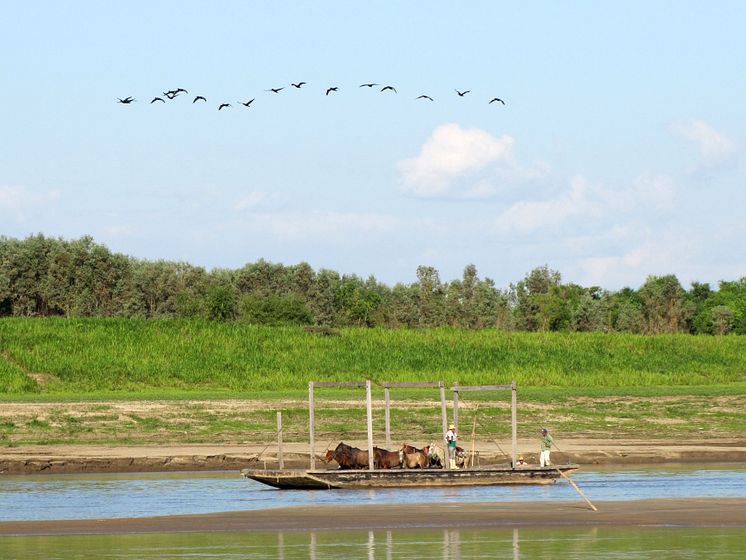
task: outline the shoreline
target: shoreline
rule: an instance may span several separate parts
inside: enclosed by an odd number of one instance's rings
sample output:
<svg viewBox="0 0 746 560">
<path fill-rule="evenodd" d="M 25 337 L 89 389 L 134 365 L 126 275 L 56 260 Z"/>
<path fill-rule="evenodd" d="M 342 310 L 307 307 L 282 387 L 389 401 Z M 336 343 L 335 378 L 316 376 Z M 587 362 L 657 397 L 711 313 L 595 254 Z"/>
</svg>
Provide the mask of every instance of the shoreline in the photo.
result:
<svg viewBox="0 0 746 560">
<path fill-rule="evenodd" d="M 110 445 L 32 445 L 0 448 L 0 475 L 99 473 L 170 472 L 236 470 L 248 467 L 277 468 L 276 449 L 263 444 L 181 445 L 159 445 L 120 446 Z M 606 440 L 573 438 L 561 440 L 563 452 L 554 451 L 551 458 L 555 464 L 576 463 L 580 465 L 604 465 L 613 466 L 679 463 L 746 463 L 746 438 L 727 438 L 693 441 L 684 444 L 663 440 Z M 285 468 L 307 468 L 309 463 L 308 443 L 289 443 L 284 447 Z M 486 463 L 507 463 L 507 458 L 499 452 L 495 445 L 479 444 L 480 457 Z M 535 441 L 519 440 L 518 449 L 531 449 L 537 446 Z M 523 453 L 530 464 L 538 463 L 538 453 Z M 364 446 L 365 442 L 350 441 L 352 445 Z M 323 466 L 324 462 L 319 459 L 316 463 Z"/>
<path fill-rule="evenodd" d="M 540 527 L 587 527 L 592 526 L 637 527 L 648 526 L 746 528 L 746 498 L 695 498 L 691 499 L 662 499 L 596 502 L 599 511 L 592 511 L 578 501 L 450 504 L 446 507 L 435 507 L 431 504 L 400 504 L 394 510 L 388 505 L 339 505 L 307 506 L 207 514 L 135 518 L 0 522 L 0 536 L 25 536 L 106 534 L 250 532 L 364 530 L 384 529 L 402 529 Z"/>
</svg>

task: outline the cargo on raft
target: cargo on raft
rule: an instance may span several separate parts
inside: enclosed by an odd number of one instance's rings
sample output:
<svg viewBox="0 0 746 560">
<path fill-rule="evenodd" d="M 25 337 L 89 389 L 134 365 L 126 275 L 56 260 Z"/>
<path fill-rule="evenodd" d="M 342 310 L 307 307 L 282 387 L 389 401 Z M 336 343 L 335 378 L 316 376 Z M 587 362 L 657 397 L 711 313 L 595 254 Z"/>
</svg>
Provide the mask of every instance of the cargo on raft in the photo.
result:
<svg viewBox="0 0 746 560">
<path fill-rule="evenodd" d="M 278 469 L 242 469 L 242 476 L 279 489 L 325 489 L 486 486 L 525 484 L 550 484 L 579 467 L 574 464 L 542 467 L 522 464 L 517 461 L 517 425 L 516 382 L 504 385 L 453 386 L 453 421 L 450 428 L 456 428 L 458 424 L 459 394 L 463 392 L 506 390 L 511 391 L 511 445 L 510 463 L 480 466 L 474 466 L 474 442 L 472 442 L 471 461 L 458 464 L 440 449 L 436 469 L 431 449 L 436 445 L 427 446 L 427 452 L 410 446 L 405 442 L 398 453 L 374 447 L 373 438 L 371 380 L 363 382 L 309 382 L 309 469 L 285 469 L 283 461 L 281 415 L 278 411 Z M 327 463 L 334 459 L 339 465 L 339 469 L 320 469 L 316 468 L 314 397 L 314 389 L 319 388 L 366 388 L 367 450 L 355 448 L 341 442 L 334 451 L 328 450 L 324 458 Z M 385 441 L 391 442 L 389 392 L 391 388 L 437 388 L 440 392 L 442 433 L 446 435 L 447 417 L 444 382 L 419 382 L 383 383 L 385 394 Z M 410 454 L 420 454 L 423 458 L 421 462 L 409 463 Z M 447 446 L 445 437 L 441 444 Z M 394 459 L 387 462 L 386 456 Z"/>
<path fill-rule="evenodd" d="M 332 470 L 278 470 L 244 469 L 241 474 L 245 477 L 276 488 L 306 490 L 317 489 L 430 487 L 486 486 L 520 484 L 551 484 L 564 473 L 578 469 L 578 465 L 571 464 L 554 467 L 520 467 L 500 466 L 457 469 L 421 469 L 349 470 L 336 469 Z"/>
</svg>

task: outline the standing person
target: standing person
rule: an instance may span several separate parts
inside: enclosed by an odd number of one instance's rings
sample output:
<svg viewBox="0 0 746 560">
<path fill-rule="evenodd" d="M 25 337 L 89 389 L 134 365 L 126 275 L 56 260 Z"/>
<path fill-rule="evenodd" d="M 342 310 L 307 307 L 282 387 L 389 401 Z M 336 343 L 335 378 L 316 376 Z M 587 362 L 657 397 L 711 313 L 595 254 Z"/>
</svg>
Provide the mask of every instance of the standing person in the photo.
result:
<svg viewBox="0 0 746 560">
<path fill-rule="evenodd" d="M 542 433 L 542 437 L 540 445 L 540 467 L 551 466 L 550 458 L 551 448 L 554 442 L 552 436 L 548 434 L 547 428 L 542 428 L 541 433 Z"/>
<path fill-rule="evenodd" d="M 451 423 L 448 430 L 445 435 L 445 437 L 447 444 L 449 463 L 451 469 L 456 469 L 455 455 L 456 457 L 457 438 L 456 428 L 453 423 Z"/>
</svg>

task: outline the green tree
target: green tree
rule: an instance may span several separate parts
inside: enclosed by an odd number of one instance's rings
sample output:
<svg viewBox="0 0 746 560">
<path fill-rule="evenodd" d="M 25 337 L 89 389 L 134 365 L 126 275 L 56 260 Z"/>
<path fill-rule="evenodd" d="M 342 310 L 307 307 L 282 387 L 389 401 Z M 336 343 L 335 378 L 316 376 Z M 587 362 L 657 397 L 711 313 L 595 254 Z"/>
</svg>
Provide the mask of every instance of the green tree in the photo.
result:
<svg viewBox="0 0 746 560">
<path fill-rule="evenodd" d="M 668 275 L 659 277 L 650 275 L 638 292 L 643 303 L 643 312 L 645 324 L 644 332 L 651 334 L 669 333 L 685 331 L 689 331 L 690 322 L 693 318 L 694 305 L 686 299 L 686 294 L 675 275 Z"/>
</svg>

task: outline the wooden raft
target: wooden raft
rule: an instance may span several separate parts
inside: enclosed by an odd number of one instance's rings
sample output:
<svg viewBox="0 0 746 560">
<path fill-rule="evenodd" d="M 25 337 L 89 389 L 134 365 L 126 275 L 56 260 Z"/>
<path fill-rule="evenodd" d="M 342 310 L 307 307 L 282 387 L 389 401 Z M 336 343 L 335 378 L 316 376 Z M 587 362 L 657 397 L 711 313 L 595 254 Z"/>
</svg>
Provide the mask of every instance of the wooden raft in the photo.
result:
<svg viewBox="0 0 746 560">
<path fill-rule="evenodd" d="M 508 466 L 502 467 L 488 467 L 450 470 L 435 469 L 345 470 L 275 470 L 243 469 L 242 476 L 279 489 L 331 489 L 356 488 L 429 487 L 487 486 L 496 485 L 527 484 L 551 484 L 565 472 L 576 470 L 579 466 L 572 464 L 555 467 L 521 467 L 514 469 Z"/>
</svg>

